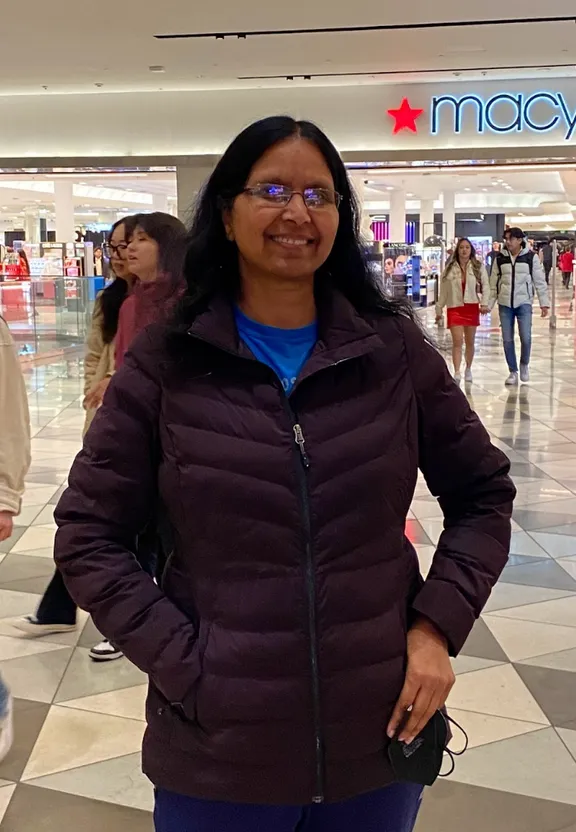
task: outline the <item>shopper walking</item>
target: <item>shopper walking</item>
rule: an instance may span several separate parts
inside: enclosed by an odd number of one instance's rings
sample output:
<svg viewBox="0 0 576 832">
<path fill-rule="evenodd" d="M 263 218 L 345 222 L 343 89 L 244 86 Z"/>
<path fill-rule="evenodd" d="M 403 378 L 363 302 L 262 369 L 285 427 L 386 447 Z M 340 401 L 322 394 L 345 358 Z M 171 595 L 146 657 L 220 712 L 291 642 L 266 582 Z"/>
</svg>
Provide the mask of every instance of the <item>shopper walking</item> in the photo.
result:
<svg viewBox="0 0 576 832">
<path fill-rule="evenodd" d="M 6 322 L 0 316 L 0 542 L 7 540 L 13 535 L 13 518 L 20 513 L 22 497 L 25 489 L 24 480 L 30 465 L 30 434 L 28 406 L 25 383 L 16 350 Z M 12 698 L 6 684 L 0 675 L 0 762 L 6 757 L 13 743 L 13 707 Z"/>
<path fill-rule="evenodd" d="M 410 832 L 418 810 L 422 787 L 395 781 L 386 750 L 391 735 L 409 743 L 444 702 L 454 681 L 449 655 L 459 652 L 507 559 L 513 495 L 508 459 L 498 451 L 405 304 L 383 296 L 363 257 L 358 208 L 342 161 L 326 136 L 310 123 L 277 116 L 252 125 L 235 139 L 215 168 L 199 200 L 186 265 L 187 290 L 174 327 L 152 326 L 138 337 L 112 381 L 101 410 L 72 469 L 69 488 L 57 506 L 56 560 L 75 599 L 93 614 L 97 625 L 151 678 L 143 768 L 157 787 L 156 828 L 160 832 L 249 832 L 253 829 Z M 446 524 L 431 572 L 423 583 L 415 551 L 403 533 L 420 466 L 444 510 Z M 138 567 L 132 544 L 142 519 L 153 511 L 159 494 L 167 508 L 176 544 L 159 586 Z"/>
<path fill-rule="evenodd" d="M 540 259 L 544 270 L 546 283 L 549 284 L 549 279 L 553 266 L 553 247 L 549 239 L 541 248 L 539 252 Z"/>
<path fill-rule="evenodd" d="M 490 297 L 490 287 L 488 275 L 484 266 L 477 257 L 476 249 L 468 238 L 461 238 L 452 257 L 448 261 L 440 282 L 439 298 L 436 307 L 436 321 L 441 322 L 444 307 L 448 308 L 447 323 L 452 339 L 452 355 L 454 370 L 454 377 L 457 382 L 461 382 L 461 367 L 464 344 L 465 344 L 465 383 L 473 383 L 472 367 L 475 351 L 475 340 L 477 328 L 480 324 L 480 314 L 487 314 Z"/>
<path fill-rule="evenodd" d="M 532 317 L 532 308 L 535 292 L 538 296 L 542 317 L 547 317 L 550 305 L 547 285 L 541 263 L 533 251 L 528 251 L 524 233 L 520 228 L 514 227 L 506 230 L 505 235 L 506 245 L 494 262 L 490 280 L 491 286 L 490 309 L 498 302 L 504 350 L 509 370 L 506 386 L 516 386 L 519 382 L 518 367 L 515 344 L 515 324 L 517 320 L 521 346 L 520 369 L 520 381 L 529 382 L 529 366 L 531 351 Z"/>
<path fill-rule="evenodd" d="M 494 241 L 492 245 L 492 250 L 488 254 L 486 258 L 486 266 L 489 274 L 490 273 L 495 259 L 500 252 L 501 248 L 501 245 L 499 241 Z"/>
<path fill-rule="evenodd" d="M 560 258 L 560 268 L 562 272 L 562 281 L 564 289 L 569 289 L 573 272 L 574 260 L 574 249 L 570 246 L 565 249 Z"/>
</svg>

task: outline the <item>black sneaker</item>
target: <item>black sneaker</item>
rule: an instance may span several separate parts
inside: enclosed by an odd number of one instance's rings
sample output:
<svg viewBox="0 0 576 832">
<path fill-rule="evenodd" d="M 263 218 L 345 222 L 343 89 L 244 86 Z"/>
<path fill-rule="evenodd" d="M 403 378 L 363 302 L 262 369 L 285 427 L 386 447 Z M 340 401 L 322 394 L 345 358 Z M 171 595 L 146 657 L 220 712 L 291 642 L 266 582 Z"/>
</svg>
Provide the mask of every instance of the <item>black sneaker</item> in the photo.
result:
<svg viewBox="0 0 576 832">
<path fill-rule="evenodd" d="M 104 640 L 90 649 L 89 655 L 92 660 L 96 662 L 103 662 L 112 661 L 123 657 L 123 653 L 107 640 Z"/>
</svg>

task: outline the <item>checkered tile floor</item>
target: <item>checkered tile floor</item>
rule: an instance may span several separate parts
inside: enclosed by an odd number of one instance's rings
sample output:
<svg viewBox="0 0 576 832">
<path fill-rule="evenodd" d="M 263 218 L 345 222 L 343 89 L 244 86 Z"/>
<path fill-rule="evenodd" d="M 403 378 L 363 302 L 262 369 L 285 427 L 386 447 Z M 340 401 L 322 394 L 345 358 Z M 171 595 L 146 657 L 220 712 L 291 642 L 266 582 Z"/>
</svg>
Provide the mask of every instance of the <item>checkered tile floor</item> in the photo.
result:
<svg viewBox="0 0 576 832">
<path fill-rule="evenodd" d="M 453 716 L 470 734 L 471 750 L 459 760 L 454 775 L 428 793 L 417 830 L 423 832 L 576 832 L 576 392 L 575 333 L 564 298 L 557 333 L 551 337 L 546 323 L 536 320 L 531 385 L 509 390 L 502 385 L 506 374 L 497 331 L 485 329 L 478 336 L 479 353 L 469 397 L 498 445 L 509 455 L 518 489 L 511 560 L 455 667 L 459 678 L 450 701 Z M 98 666 L 88 660 L 88 649 L 99 637 L 85 615 L 76 633 L 35 640 L 22 639 L 10 624 L 14 618 L 34 611 L 52 570 L 53 510 L 79 445 L 82 423 L 80 362 L 73 361 L 30 369 L 27 376 L 33 431 L 33 464 L 29 474 L 24 509 L 12 538 L 0 546 L 0 669 L 16 696 L 16 741 L 13 751 L 0 767 L 0 832 L 61 831 L 63 818 L 68 828 L 85 832 L 151 830 L 152 789 L 140 772 L 139 750 L 143 732 L 144 676 L 125 660 Z M 427 571 L 442 524 L 439 506 L 420 483 L 407 527 Z M 441 347 L 448 348 L 449 335 L 440 333 Z"/>
</svg>

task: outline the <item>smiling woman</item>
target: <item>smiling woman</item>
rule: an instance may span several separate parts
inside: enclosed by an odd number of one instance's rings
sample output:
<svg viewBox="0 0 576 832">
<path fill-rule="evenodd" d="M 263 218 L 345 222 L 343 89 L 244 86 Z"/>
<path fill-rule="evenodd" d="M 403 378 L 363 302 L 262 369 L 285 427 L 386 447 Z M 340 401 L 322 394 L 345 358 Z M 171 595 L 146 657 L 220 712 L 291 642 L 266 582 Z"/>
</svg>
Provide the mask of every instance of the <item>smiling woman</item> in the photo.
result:
<svg viewBox="0 0 576 832">
<path fill-rule="evenodd" d="M 57 508 L 56 558 L 71 592 L 100 628 L 150 679 L 143 767 L 156 787 L 156 832 L 251 832 L 255 829 L 320 832 L 412 832 L 424 782 L 396 782 L 390 739 L 411 743 L 444 704 L 455 679 L 449 657 L 461 649 L 507 559 L 514 488 L 508 477 L 509 462 L 496 448 L 406 307 L 386 299 L 364 260 L 356 206 L 342 160 L 328 138 L 311 123 L 276 116 L 251 125 L 229 146 L 200 195 L 185 265 L 186 290 L 176 323 L 151 327 L 139 337 L 112 382 L 102 408 L 70 473 L 70 487 Z M 404 530 L 420 467 L 447 518 L 434 564 L 425 583 Z M 133 555 L 133 539 L 160 499 L 168 511 L 174 547 L 158 586 L 140 569 Z"/>
</svg>

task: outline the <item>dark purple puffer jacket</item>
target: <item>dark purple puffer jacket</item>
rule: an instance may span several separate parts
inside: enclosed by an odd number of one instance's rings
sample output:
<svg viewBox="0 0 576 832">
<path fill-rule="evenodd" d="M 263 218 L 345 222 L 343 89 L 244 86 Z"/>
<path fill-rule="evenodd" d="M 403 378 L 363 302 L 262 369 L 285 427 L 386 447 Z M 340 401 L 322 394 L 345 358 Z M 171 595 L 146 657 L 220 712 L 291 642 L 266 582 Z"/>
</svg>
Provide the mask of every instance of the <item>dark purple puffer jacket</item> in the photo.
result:
<svg viewBox="0 0 576 832">
<path fill-rule="evenodd" d="M 319 341 L 288 400 L 272 370 L 256 361 L 238 339 L 230 304 L 216 299 L 169 351 L 165 331 L 158 325 L 140 335 L 114 379 L 70 474 L 70 486 L 57 507 L 56 561 L 76 602 L 92 614 L 98 628 L 150 677 L 143 769 L 157 786 L 200 798 L 274 804 L 306 804 L 317 798 L 334 801 L 383 786 L 393 779 L 386 755 L 386 726 L 404 681 L 407 629 L 417 613 L 429 617 L 446 636 L 453 654 L 458 653 L 507 560 L 513 492 L 507 458 L 495 448 L 440 358 L 413 323 L 402 317 L 361 318 L 343 297 L 334 293 L 319 309 Z M 419 466 L 445 512 L 445 527 L 428 580 L 422 585 L 415 552 L 403 534 Z M 135 537 L 155 509 L 158 496 L 167 508 L 176 543 L 160 589 L 140 568 L 133 554 Z"/>
</svg>

